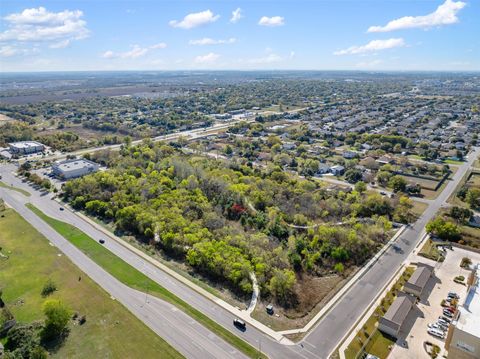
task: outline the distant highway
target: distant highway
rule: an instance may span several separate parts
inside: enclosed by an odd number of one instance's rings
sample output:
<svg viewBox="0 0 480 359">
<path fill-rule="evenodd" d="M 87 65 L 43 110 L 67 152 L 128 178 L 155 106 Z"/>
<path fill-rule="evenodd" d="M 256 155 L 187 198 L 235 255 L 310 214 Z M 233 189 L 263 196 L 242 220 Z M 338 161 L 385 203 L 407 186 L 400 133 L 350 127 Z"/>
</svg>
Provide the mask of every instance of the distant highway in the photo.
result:
<svg viewBox="0 0 480 359">
<path fill-rule="evenodd" d="M 151 141 L 155 142 L 176 140 L 182 137 L 184 137 L 190 140 L 202 138 L 219 132 L 227 129 L 241 122 L 254 122 L 254 117 L 250 117 L 244 119 L 231 121 L 224 123 L 218 123 L 208 127 L 189 130 L 167 134 L 150 138 Z M 59 160 L 64 159 L 68 156 L 81 156 L 88 153 L 92 153 L 104 150 L 119 150 L 123 144 L 114 144 L 112 145 L 107 145 L 83 149 L 66 153 L 48 155 L 40 158 L 35 158 L 35 160 Z M 144 139 L 132 141 L 132 145 L 141 144 Z M 24 161 L 27 158 L 20 158 L 20 162 Z"/>
</svg>

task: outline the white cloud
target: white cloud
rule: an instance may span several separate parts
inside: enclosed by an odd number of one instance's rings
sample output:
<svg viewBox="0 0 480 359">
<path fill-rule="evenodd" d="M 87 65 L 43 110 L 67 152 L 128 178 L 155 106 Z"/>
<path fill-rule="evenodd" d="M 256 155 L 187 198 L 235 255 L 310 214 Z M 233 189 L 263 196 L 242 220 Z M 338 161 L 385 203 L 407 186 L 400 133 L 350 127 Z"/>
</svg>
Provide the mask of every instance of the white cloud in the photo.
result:
<svg viewBox="0 0 480 359">
<path fill-rule="evenodd" d="M 88 37 L 89 31 L 86 27 L 86 22 L 82 20 L 83 12 L 79 10 L 65 10 L 57 13 L 47 11 L 44 7 L 26 9 L 19 13 L 15 13 L 5 16 L 4 19 L 7 24 L 7 29 L 0 33 L 0 41 L 36 42 L 49 41 L 55 41 L 59 42 L 64 41 L 79 40 Z"/>
<path fill-rule="evenodd" d="M 434 12 L 423 16 L 407 16 L 396 19 L 389 22 L 384 26 L 371 26 L 368 30 L 368 32 L 386 32 L 405 29 L 416 28 L 429 28 L 437 26 L 453 24 L 458 22 L 457 14 L 466 4 L 465 2 L 459 1 L 446 0 L 443 4 L 439 6 Z"/>
<path fill-rule="evenodd" d="M 259 20 L 258 24 L 262 26 L 268 26 L 270 27 L 281 26 L 285 24 L 284 19 L 285 18 L 280 16 L 276 16 L 270 17 L 264 16 Z"/>
<path fill-rule="evenodd" d="M 197 56 L 194 60 L 195 63 L 198 64 L 211 64 L 217 61 L 220 56 L 221 55 L 212 52 L 205 55 Z"/>
<path fill-rule="evenodd" d="M 131 50 L 120 54 L 120 57 L 125 58 L 137 58 L 146 55 L 149 49 L 147 48 L 143 48 L 135 44 Z"/>
<path fill-rule="evenodd" d="M 368 44 L 360 46 L 353 46 L 343 50 L 335 51 L 334 55 L 360 54 L 372 52 L 399 47 L 404 47 L 406 44 L 403 38 L 393 38 L 385 40 L 371 40 Z"/>
<path fill-rule="evenodd" d="M 117 56 L 113 51 L 109 50 L 105 52 L 100 56 L 103 58 L 109 59 L 117 57 Z"/>
<path fill-rule="evenodd" d="M 179 21 L 177 20 L 173 20 L 169 22 L 170 26 L 178 28 L 189 29 L 210 23 L 217 21 L 221 17 L 218 15 L 214 15 L 212 11 L 207 10 L 200 12 L 196 13 L 192 13 L 185 16 L 183 20 Z"/>
<path fill-rule="evenodd" d="M 232 23 L 236 23 L 243 17 L 241 8 L 237 8 L 236 10 L 232 11 L 232 15 L 230 21 Z"/>
<path fill-rule="evenodd" d="M 28 49 L 16 46 L 8 45 L 3 45 L 1 46 L 0 47 L 0 57 L 4 58 L 22 55 L 28 55 L 35 54 L 39 52 L 39 48 L 35 47 Z"/>
<path fill-rule="evenodd" d="M 56 49 L 63 48 L 67 47 L 70 43 L 70 40 L 68 39 L 60 41 L 59 42 L 53 43 L 49 46 L 49 48 Z"/>
<path fill-rule="evenodd" d="M 156 44 L 149 47 L 149 49 L 163 49 L 167 47 L 167 44 L 163 42 Z"/>
<path fill-rule="evenodd" d="M 199 46 L 210 45 L 228 44 L 232 44 L 236 42 L 236 38 L 231 38 L 223 40 L 221 39 L 217 40 L 210 38 L 201 38 L 203 39 L 194 40 L 190 40 L 189 43 L 191 45 L 195 45 Z"/>
<path fill-rule="evenodd" d="M 5 46 L 1 46 L 0 49 L 0 57 L 10 57 L 19 54 L 19 50 L 17 48 L 7 45 Z"/>
<path fill-rule="evenodd" d="M 116 53 L 110 50 L 104 52 L 101 56 L 102 58 L 111 59 L 115 58 L 130 59 L 134 59 L 145 56 L 149 51 L 157 49 L 163 49 L 167 47 L 166 43 L 161 42 L 147 47 L 142 47 L 138 45 L 133 45 L 131 50 L 126 52 Z"/>
</svg>

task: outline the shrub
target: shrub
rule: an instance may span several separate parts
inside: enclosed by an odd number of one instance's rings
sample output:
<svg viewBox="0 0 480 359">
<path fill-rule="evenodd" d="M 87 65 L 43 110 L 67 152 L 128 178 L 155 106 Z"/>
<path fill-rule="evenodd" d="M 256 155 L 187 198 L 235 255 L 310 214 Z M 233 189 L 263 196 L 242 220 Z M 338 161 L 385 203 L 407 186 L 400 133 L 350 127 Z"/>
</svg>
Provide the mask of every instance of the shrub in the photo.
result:
<svg viewBox="0 0 480 359">
<path fill-rule="evenodd" d="M 47 297 L 48 296 L 57 290 L 56 284 L 50 279 L 44 284 L 41 294 L 43 297 Z"/>
<path fill-rule="evenodd" d="M 465 258 L 462 258 L 460 265 L 460 267 L 465 268 L 469 268 L 472 263 L 471 259 L 467 257 L 463 257 Z"/>
</svg>

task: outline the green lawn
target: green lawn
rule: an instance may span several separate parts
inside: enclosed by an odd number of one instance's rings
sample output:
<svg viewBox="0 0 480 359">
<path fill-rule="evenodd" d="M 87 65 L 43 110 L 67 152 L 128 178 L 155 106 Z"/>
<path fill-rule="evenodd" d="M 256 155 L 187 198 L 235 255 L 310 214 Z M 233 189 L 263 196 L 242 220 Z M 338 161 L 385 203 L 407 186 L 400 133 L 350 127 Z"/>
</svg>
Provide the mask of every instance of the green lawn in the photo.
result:
<svg viewBox="0 0 480 359">
<path fill-rule="evenodd" d="M 438 249 L 437 245 L 434 244 L 432 240 L 429 239 L 424 245 L 419 253 L 419 255 L 420 255 L 426 258 L 436 261 L 441 261 L 441 263 L 444 259 L 444 257 Z"/>
<path fill-rule="evenodd" d="M 264 357 L 258 350 L 217 323 L 179 298 L 139 271 L 106 249 L 100 244 L 75 227 L 62 221 L 57 220 L 46 215 L 37 208 L 31 204 L 26 205 L 60 234 L 81 250 L 108 272 L 120 281 L 129 286 L 138 290 L 145 291 L 175 305 L 196 320 L 247 355 L 253 358 Z"/>
<path fill-rule="evenodd" d="M 28 191 L 16 187 L 10 186 L 1 181 L 0 182 L 0 187 L 1 187 L 16 191 L 28 197 L 32 196 L 31 195 Z"/>
<path fill-rule="evenodd" d="M 462 161 L 459 161 L 448 159 L 444 160 L 444 163 L 447 164 L 457 165 L 461 165 L 465 162 Z"/>
<path fill-rule="evenodd" d="M 40 295 L 44 284 L 48 279 L 53 280 L 58 290 L 48 297 L 63 300 L 74 312 L 87 316 L 85 325 L 69 324 L 70 334 L 59 350 L 51 354 L 51 358 L 151 358 L 158 357 L 158 353 L 162 353 L 162 358 L 182 358 L 178 352 L 146 326 L 117 301 L 111 299 L 109 295 L 55 248 L 49 245 L 47 240 L 12 209 L 7 209 L 0 221 L 0 244 L 3 254 L 9 257 L 0 259 L 0 286 L 3 290 L 3 299 L 17 321 L 26 323 L 37 320 L 43 320 L 42 305 L 45 299 Z M 82 281 L 77 281 L 80 275 Z"/>
</svg>

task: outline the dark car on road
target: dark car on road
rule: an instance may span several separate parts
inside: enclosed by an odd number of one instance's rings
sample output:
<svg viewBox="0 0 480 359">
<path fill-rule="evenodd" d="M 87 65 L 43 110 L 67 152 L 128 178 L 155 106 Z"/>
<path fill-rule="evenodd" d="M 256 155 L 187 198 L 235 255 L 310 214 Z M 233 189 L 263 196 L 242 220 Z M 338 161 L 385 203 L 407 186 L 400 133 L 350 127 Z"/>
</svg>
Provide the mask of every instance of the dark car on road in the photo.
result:
<svg viewBox="0 0 480 359">
<path fill-rule="evenodd" d="M 99 242 L 100 244 L 104 244 L 105 242 L 105 240 L 104 239 L 100 239 Z"/>
<path fill-rule="evenodd" d="M 62 207 L 59 208 L 60 211 L 64 211 L 64 208 Z"/>
<path fill-rule="evenodd" d="M 246 323 L 242 320 L 237 318 L 236 317 L 233 321 L 234 326 L 242 330 L 245 330 L 246 328 Z"/>
</svg>

